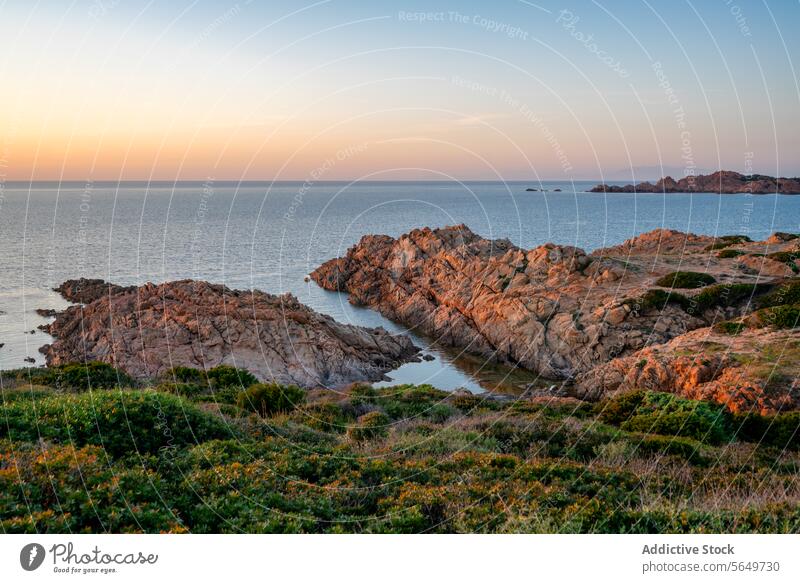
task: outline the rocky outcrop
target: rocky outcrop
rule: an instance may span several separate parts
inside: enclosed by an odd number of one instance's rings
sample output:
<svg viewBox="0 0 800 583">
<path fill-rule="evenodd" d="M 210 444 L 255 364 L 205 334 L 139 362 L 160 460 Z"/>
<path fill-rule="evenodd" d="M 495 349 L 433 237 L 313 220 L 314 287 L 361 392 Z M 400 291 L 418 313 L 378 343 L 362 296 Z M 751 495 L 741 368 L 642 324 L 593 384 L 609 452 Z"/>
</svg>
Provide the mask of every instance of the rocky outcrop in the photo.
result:
<svg viewBox="0 0 800 583">
<path fill-rule="evenodd" d="M 800 194 L 800 178 L 778 178 L 762 175 L 745 175 L 731 171 L 718 171 L 708 175 L 687 176 L 676 181 L 668 176 L 654 183 L 644 182 L 634 185 L 611 185 L 601 184 L 592 188 L 590 192 L 628 193 L 639 192 L 678 193 L 705 192 L 725 194 L 745 193 L 754 194 Z"/>
<path fill-rule="evenodd" d="M 627 357 L 618 358 L 588 371 L 579 377 L 575 385 L 575 394 L 581 398 L 594 399 L 612 393 L 636 389 L 672 392 L 692 399 L 709 400 L 725 405 L 730 411 L 743 413 L 752 412 L 767 414 L 800 408 L 800 387 L 797 382 L 800 371 L 800 330 L 745 330 L 740 334 L 732 335 L 716 332 L 711 328 L 704 328 L 680 336 L 664 345 L 649 347 Z"/>
<path fill-rule="evenodd" d="M 350 292 L 350 302 L 376 308 L 383 314 L 434 338 L 440 344 L 459 347 L 494 361 L 516 365 L 554 379 L 569 379 L 599 363 L 642 348 L 647 344 L 665 342 L 681 332 L 705 325 L 702 319 L 670 304 L 662 309 L 641 309 L 626 300 L 636 298 L 646 289 L 645 283 L 664 271 L 651 273 L 643 264 L 635 266 L 610 256 L 591 256 L 574 247 L 549 244 L 525 251 L 504 240 L 486 241 L 462 225 L 443 229 L 420 229 L 396 239 L 383 236 L 367 236 L 344 257 L 329 261 L 313 272 L 311 277 L 325 289 Z"/>
<path fill-rule="evenodd" d="M 352 303 L 375 308 L 388 317 L 429 336 L 441 344 L 459 348 L 493 361 L 520 367 L 553 379 L 575 381 L 582 396 L 591 399 L 635 383 L 597 381 L 592 372 L 609 361 L 608 378 L 630 369 L 631 358 L 650 359 L 649 347 L 664 345 L 693 331 L 752 312 L 754 299 L 766 293 L 798 268 L 793 262 L 798 241 L 791 237 L 774 237 L 771 242 L 752 242 L 744 236 L 708 237 L 661 229 L 640 235 L 617 246 L 597 250 L 592 255 L 573 247 L 548 244 L 526 251 L 505 240 L 485 240 L 461 225 L 440 229 L 418 229 L 396 239 L 381 235 L 365 237 L 342 257 L 328 261 L 310 275 L 324 289 L 348 292 Z M 689 384 L 656 374 L 653 389 L 662 381 L 666 390 L 690 393 Z M 705 383 L 705 369 L 687 373 Z M 763 398 L 759 407 L 768 408 L 779 401 Z M 665 364 L 664 375 L 678 373 Z M 697 394 L 711 395 L 707 386 Z M 756 336 L 768 333 L 762 330 L 751 333 Z M 674 280 L 676 273 L 689 272 Z"/>
<path fill-rule="evenodd" d="M 201 281 L 188 280 L 123 288 L 97 280 L 77 280 L 64 283 L 60 288 L 68 299 L 83 302 L 58 314 L 48 330 L 56 340 L 42 349 L 50 366 L 76 361 L 97 360 L 112 364 L 137 377 L 154 377 L 174 366 L 212 367 L 222 363 L 247 368 L 261 379 L 305 386 L 339 386 L 355 381 L 379 380 L 388 371 L 416 358 L 417 350 L 408 338 L 390 334 L 382 328 L 363 328 L 339 323 L 306 307 L 291 295 L 276 296 L 257 291 L 239 291 Z"/>
<path fill-rule="evenodd" d="M 131 286 L 125 287 L 110 283 L 108 283 L 101 279 L 78 278 L 78 279 L 67 280 L 53 290 L 59 293 L 67 300 L 74 303 L 88 304 L 102 297 L 114 294 L 123 291 L 129 291 L 135 289 L 135 286 Z"/>
</svg>

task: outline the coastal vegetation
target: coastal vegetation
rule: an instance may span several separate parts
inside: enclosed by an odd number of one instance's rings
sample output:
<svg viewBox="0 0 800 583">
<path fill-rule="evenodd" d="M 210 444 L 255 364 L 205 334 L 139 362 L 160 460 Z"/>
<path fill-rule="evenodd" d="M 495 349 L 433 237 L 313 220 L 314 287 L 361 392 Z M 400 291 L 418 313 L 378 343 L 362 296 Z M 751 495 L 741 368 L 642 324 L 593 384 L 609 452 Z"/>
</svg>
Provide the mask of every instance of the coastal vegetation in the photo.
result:
<svg viewBox="0 0 800 583">
<path fill-rule="evenodd" d="M 663 276 L 654 283 L 658 286 L 672 288 L 679 288 L 686 289 L 702 287 L 716 283 L 716 279 L 711 274 L 686 271 L 676 271 Z"/>
<path fill-rule="evenodd" d="M 0 435 L 0 531 L 5 532 L 602 532 L 796 532 L 800 526 L 800 412 L 767 416 L 731 413 L 721 405 L 646 391 L 622 392 L 593 404 L 570 398 L 501 398 L 464 392 L 448 393 L 423 384 L 381 388 L 359 383 L 341 391 L 313 390 L 253 382 L 247 370 L 229 368 L 219 374 L 192 369 L 171 370 L 158 379 L 135 382 L 109 365 L 93 364 L 3 372 Z M 112 387 L 99 381 L 112 377 L 122 380 Z"/>
</svg>

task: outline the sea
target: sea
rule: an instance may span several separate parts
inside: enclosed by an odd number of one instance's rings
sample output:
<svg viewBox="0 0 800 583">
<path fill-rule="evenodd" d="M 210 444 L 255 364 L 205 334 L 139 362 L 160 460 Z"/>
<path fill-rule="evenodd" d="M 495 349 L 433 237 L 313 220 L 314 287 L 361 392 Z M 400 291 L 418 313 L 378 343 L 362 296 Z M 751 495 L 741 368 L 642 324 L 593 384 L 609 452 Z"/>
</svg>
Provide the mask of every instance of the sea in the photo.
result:
<svg viewBox="0 0 800 583">
<path fill-rule="evenodd" d="M 577 246 L 587 251 L 620 243 L 632 236 L 661 227 L 709 235 L 746 234 L 757 241 L 776 231 L 800 232 L 800 196 L 692 194 L 608 194 L 587 192 L 599 181 L 461 182 L 223 182 L 210 180 L 193 182 L 0 183 L 0 370 L 45 364 L 39 348 L 52 339 L 38 328 L 49 320 L 35 313 L 37 308 L 62 309 L 68 304 L 51 289 L 68 278 L 89 277 L 126 285 L 190 278 L 206 280 L 238 289 L 258 289 L 275 294 L 290 292 L 310 307 L 343 322 L 365 326 L 380 326 L 397 333 L 409 334 L 434 360 L 407 364 L 389 374 L 385 384 L 426 383 L 445 389 L 514 391 L 529 384 L 544 382 L 531 374 L 489 364 L 459 352 L 437 346 L 432 339 L 420 337 L 372 310 L 349 305 L 346 294 L 323 291 L 306 276 L 324 261 L 341 255 L 367 233 L 397 236 L 416 228 L 464 224 L 486 238 L 505 238 L 526 249 L 548 242 Z"/>
</svg>

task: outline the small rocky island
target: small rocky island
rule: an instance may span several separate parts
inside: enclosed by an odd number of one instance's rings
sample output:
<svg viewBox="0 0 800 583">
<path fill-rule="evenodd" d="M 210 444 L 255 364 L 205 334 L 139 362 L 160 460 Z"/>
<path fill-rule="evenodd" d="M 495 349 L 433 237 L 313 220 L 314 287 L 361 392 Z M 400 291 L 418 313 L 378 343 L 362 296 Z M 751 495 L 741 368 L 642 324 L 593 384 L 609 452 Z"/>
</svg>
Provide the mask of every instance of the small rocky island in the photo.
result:
<svg viewBox="0 0 800 583">
<path fill-rule="evenodd" d="M 770 412 L 800 408 L 800 331 L 796 328 L 800 307 L 800 261 L 800 237 L 778 232 L 766 241 L 754 242 L 744 236 L 708 237 L 661 229 L 646 233 L 619 245 L 588 254 L 578 248 L 549 243 L 526 251 L 505 240 L 486 240 L 462 225 L 439 229 L 417 229 L 397 239 L 380 235 L 366 236 L 343 257 L 328 261 L 312 273 L 312 278 L 325 289 L 349 292 L 352 304 L 372 307 L 388 317 L 435 338 L 438 343 L 454 346 L 492 361 L 520 367 L 569 384 L 575 396 L 595 400 L 624 389 L 650 389 L 718 402 L 732 410 Z"/>
<path fill-rule="evenodd" d="M 695 193 L 744 194 L 800 194 L 800 178 L 777 178 L 769 176 L 756 174 L 746 175 L 731 171 L 718 171 L 708 175 L 687 176 L 676 181 L 668 176 L 659 180 L 654 184 L 645 181 L 635 185 L 612 185 L 600 184 L 592 188 L 589 192 L 626 193 Z"/>
<path fill-rule="evenodd" d="M 225 363 L 245 368 L 262 380 L 309 387 L 334 387 L 357 381 L 376 381 L 384 378 L 384 373 L 417 358 L 418 350 L 407 337 L 393 335 L 381 328 L 366 328 L 342 324 L 305 306 L 290 294 L 277 296 L 258 291 L 239 291 L 201 281 L 188 280 L 124 287 L 93 279 L 65 281 L 57 290 L 68 300 L 79 303 L 55 315 L 55 319 L 46 329 L 56 340 L 41 349 L 49 366 L 72 362 L 101 361 L 118 367 L 136 378 L 153 378 L 176 366 L 209 368 Z"/>
</svg>

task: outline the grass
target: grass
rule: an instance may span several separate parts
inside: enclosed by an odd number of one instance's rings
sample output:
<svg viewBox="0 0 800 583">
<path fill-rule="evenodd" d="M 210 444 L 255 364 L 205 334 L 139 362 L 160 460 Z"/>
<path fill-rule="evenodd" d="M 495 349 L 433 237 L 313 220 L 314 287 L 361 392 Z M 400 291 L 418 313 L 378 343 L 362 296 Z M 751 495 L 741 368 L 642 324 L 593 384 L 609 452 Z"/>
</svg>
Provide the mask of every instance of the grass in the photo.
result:
<svg viewBox="0 0 800 583">
<path fill-rule="evenodd" d="M 130 387 L 69 394 L 50 384 L 3 389 L 0 415 L 0 530 L 7 533 L 128 532 L 344 532 L 367 533 L 453 532 L 797 532 L 800 528 L 800 415 L 792 413 L 770 417 L 732 415 L 719 406 L 661 393 L 638 392 L 618 395 L 595 405 L 573 400 L 546 403 L 523 400 L 505 403 L 476 395 L 446 393 L 429 386 L 405 385 L 383 389 L 358 384 L 346 392 L 308 391 L 302 401 L 290 390 L 256 390 L 239 404 L 209 404 L 204 393 L 159 391 Z M 262 394 L 269 406 L 251 408 L 252 400 Z"/>
</svg>

